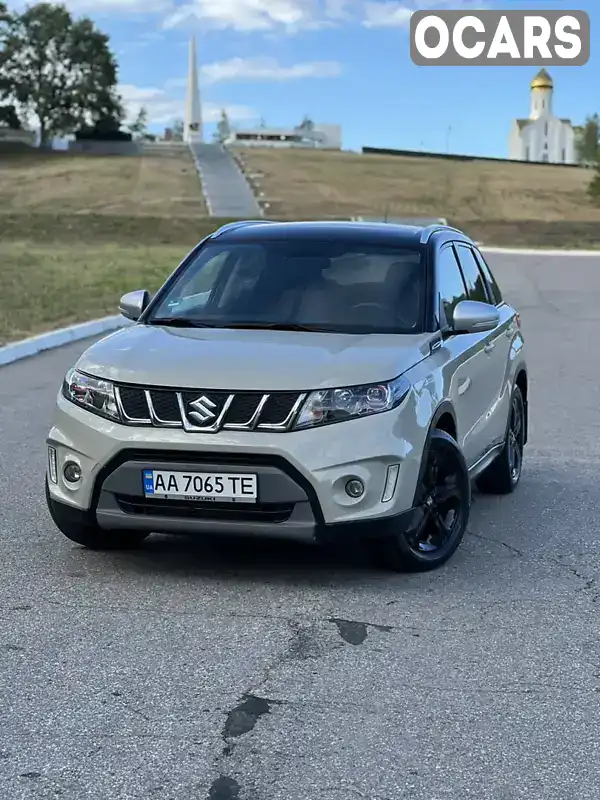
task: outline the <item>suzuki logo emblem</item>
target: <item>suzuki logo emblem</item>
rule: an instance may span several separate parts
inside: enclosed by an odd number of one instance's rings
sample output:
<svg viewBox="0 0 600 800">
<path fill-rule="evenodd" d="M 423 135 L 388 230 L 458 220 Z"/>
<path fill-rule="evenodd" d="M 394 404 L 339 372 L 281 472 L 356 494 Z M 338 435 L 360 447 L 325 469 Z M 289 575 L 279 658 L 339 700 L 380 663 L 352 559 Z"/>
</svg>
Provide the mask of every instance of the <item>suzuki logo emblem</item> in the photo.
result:
<svg viewBox="0 0 600 800">
<path fill-rule="evenodd" d="M 204 395 L 189 403 L 189 407 L 194 410 L 189 411 L 188 416 L 198 423 L 203 424 L 214 419 L 217 415 L 213 409 L 217 409 L 217 405 Z"/>
</svg>

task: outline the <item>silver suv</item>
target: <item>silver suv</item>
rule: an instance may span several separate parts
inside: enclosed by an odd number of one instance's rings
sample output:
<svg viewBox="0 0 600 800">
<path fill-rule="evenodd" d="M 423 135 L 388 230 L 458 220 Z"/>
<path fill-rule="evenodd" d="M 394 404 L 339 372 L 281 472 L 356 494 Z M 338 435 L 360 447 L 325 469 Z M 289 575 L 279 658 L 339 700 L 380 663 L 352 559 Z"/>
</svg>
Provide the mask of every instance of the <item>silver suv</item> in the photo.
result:
<svg viewBox="0 0 600 800">
<path fill-rule="evenodd" d="M 527 372 L 519 315 L 503 298 L 493 275 L 475 244 L 460 231 L 446 226 L 419 227 L 345 222 L 257 222 L 236 222 L 219 229 L 196 246 L 152 298 L 144 289 L 123 296 L 120 313 L 135 322 L 89 347 L 64 379 L 48 439 L 47 500 L 54 522 L 68 539 L 94 549 L 138 546 L 152 532 L 180 534 L 219 533 L 270 535 L 321 542 L 359 537 L 388 569 L 427 570 L 443 564 L 459 547 L 469 519 L 472 480 L 484 491 L 509 494 L 519 482 L 527 433 Z"/>
</svg>

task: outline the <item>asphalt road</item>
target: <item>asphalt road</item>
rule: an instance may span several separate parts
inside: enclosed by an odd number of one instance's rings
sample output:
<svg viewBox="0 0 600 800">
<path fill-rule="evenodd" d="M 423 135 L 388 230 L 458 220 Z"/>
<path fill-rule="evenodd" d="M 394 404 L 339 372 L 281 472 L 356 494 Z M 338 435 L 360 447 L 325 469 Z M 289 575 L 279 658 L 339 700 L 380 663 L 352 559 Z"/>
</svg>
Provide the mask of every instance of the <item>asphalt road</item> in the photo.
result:
<svg viewBox="0 0 600 800">
<path fill-rule="evenodd" d="M 43 499 L 44 443 L 59 382 L 84 345 L 75 345 L 0 370 L 0 796 L 8 800 L 130 800 L 517 800 L 598 800 L 600 789 L 600 655 L 599 394 L 600 258 L 489 256 L 507 296 L 522 310 L 531 371 L 531 438 L 520 489 L 508 499 L 476 496 L 469 534 L 450 564 L 433 574 L 405 577 L 367 569 L 356 554 L 325 554 L 317 550 L 254 541 L 214 543 L 154 537 L 137 554 L 98 554 L 74 547 L 52 527 Z"/>
</svg>

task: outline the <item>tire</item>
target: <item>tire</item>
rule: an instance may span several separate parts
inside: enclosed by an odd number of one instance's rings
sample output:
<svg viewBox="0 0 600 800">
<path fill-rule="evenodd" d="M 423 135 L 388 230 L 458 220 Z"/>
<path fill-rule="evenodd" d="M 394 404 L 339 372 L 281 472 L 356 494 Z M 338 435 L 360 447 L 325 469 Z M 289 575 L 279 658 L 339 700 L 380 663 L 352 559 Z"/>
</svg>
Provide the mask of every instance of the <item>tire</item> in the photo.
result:
<svg viewBox="0 0 600 800">
<path fill-rule="evenodd" d="M 424 461 L 415 498 L 416 518 L 414 525 L 409 531 L 403 530 L 392 536 L 368 542 L 368 548 L 380 567 L 398 572 L 423 572 L 438 568 L 448 561 L 458 548 L 464 536 L 469 520 L 471 500 L 471 487 L 467 465 L 457 442 L 446 432 L 435 429 L 432 433 L 429 444 L 423 455 Z"/>
<path fill-rule="evenodd" d="M 512 395 L 506 434 L 503 448 L 501 452 L 476 480 L 477 487 L 482 493 L 495 494 L 510 494 L 516 489 L 521 478 L 525 437 L 525 408 L 522 394 L 519 387 L 515 386 Z"/>
<path fill-rule="evenodd" d="M 105 531 L 92 521 L 87 513 L 55 501 L 51 498 L 47 478 L 45 484 L 46 500 L 50 514 L 55 524 L 65 537 L 71 541 L 92 550 L 127 550 L 137 548 L 151 534 L 141 531 Z"/>
</svg>

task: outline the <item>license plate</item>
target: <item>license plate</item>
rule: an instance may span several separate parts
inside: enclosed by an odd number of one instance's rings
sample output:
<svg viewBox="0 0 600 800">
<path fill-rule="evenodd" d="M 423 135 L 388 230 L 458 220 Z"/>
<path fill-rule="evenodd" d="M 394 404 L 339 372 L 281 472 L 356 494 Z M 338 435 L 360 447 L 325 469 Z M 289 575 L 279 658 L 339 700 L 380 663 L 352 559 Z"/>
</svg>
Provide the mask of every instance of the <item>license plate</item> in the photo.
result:
<svg viewBox="0 0 600 800">
<path fill-rule="evenodd" d="M 143 470 L 143 484 L 145 497 L 161 499 L 180 499 L 196 501 L 223 502 L 236 502 L 255 503 L 257 499 L 257 474 L 234 474 L 161 471 L 153 470 Z"/>
</svg>

